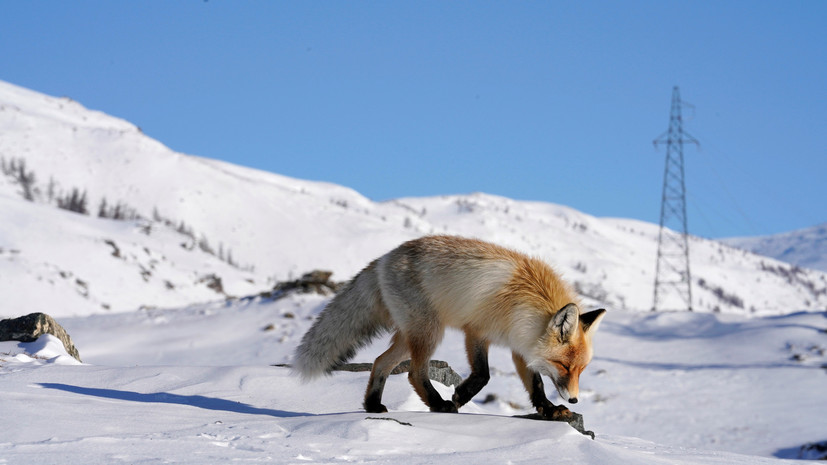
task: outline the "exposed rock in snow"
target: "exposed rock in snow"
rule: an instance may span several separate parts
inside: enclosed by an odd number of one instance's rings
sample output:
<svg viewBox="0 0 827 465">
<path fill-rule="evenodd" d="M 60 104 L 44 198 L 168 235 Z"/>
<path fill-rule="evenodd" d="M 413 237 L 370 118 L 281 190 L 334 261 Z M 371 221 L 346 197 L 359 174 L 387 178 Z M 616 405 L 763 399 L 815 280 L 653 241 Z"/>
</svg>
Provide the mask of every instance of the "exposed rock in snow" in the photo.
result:
<svg viewBox="0 0 827 465">
<path fill-rule="evenodd" d="M 42 313 L 34 313 L 11 319 L 5 319 L 0 322 L 0 341 L 10 341 L 33 342 L 43 335 L 50 334 L 58 338 L 65 348 L 67 353 L 79 361 L 81 361 L 78 351 L 72 342 L 71 338 L 64 328 L 49 315 Z"/>
</svg>

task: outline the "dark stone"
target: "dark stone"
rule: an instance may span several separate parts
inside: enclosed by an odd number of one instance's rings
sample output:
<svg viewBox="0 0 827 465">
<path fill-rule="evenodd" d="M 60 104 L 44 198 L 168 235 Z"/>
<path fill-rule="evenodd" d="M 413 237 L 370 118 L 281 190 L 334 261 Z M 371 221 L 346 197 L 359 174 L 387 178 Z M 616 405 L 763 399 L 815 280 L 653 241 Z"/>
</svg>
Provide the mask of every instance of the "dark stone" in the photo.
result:
<svg viewBox="0 0 827 465">
<path fill-rule="evenodd" d="M 404 426 L 413 426 L 412 424 L 407 422 L 403 422 L 394 418 L 386 417 L 367 417 L 364 419 L 369 420 L 381 420 L 392 421 Z"/>
<path fill-rule="evenodd" d="M 225 294 L 221 277 L 220 277 L 215 274 L 209 274 L 201 277 L 198 282 L 199 284 L 202 283 L 206 285 L 210 289 L 217 293 L 221 294 Z"/>
<path fill-rule="evenodd" d="M 563 406 L 558 406 L 549 414 L 534 413 L 526 415 L 518 415 L 517 417 L 522 418 L 547 421 L 559 421 L 569 423 L 571 427 L 583 434 L 589 436 L 593 439 L 595 438 L 595 433 L 585 429 L 582 415 L 569 410 Z"/>
<path fill-rule="evenodd" d="M 429 363 L 429 371 L 428 375 L 431 380 L 436 381 L 447 386 L 457 386 L 461 383 L 462 379 L 449 365 L 447 362 L 439 360 L 431 360 Z M 372 363 L 348 363 L 336 367 L 334 370 L 341 371 L 361 372 L 362 371 L 371 371 L 372 367 Z M 398 374 L 410 372 L 410 359 L 401 363 L 391 371 L 391 374 Z"/>
<path fill-rule="evenodd" d="M 7 319 L 0 321 L 0 341 L 7 341 L 34 342 L 40 336 L 44 334 L 50 334 L 58 338 L 63 344 L 68 354 L 80 361 L 79 353 L 73 344 L 70 337 L 63 327 L 59 324 L 49 315 L 42 313 L 33 313 L 28 315 L 13 319 Z"/>
<path fill-rule="evenodd" d="M 302 293 L 314 293 L 322 295 L 329 295 L 334 294 L 343 287 L 343 283 L 335 282 L 330 279 L 333 273 L 331 271 L 319 270 L 315 270 L 304 274 L 301 278 L 290 281 L 285 281 L 277 283 L 272 290 L 260 293 L 260 297 L 271 299 L 279 299 L 293 292 Z"/>
<path fill-rule="evenodd" d="M 458 386 L 463 379 L 452 369 L 447 362 L 439 360 L 431 360 L 429 364 L 429 378 L 442 384 L 448 386 Z M 345 363 L 334 368 L 334 371 L 363 372 L 368 372 L 372 370 L 373 363 Z M 410 359 L 401 363 L 391 371 L 391 374 L 398 374 L 405 373 L 410 371 Z M 292 365 L 286 364 L 275 364 L 274 366 L 289 368 Z"/>
</svg>

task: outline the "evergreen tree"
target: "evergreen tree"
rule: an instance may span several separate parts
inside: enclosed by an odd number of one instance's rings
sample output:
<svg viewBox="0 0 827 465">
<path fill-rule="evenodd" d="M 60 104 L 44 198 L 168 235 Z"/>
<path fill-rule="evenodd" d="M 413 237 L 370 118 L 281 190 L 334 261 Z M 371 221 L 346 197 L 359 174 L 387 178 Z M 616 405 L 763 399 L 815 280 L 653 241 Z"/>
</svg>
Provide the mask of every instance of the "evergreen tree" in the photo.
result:
<svg viewBox="0 0 827 465">
<path fill-rule="evenodd" d="M 98 211 L 98 217 L 103 218 L 107 218 L 107 205 L 105 197 L 101 200 Z"/>
</svg>

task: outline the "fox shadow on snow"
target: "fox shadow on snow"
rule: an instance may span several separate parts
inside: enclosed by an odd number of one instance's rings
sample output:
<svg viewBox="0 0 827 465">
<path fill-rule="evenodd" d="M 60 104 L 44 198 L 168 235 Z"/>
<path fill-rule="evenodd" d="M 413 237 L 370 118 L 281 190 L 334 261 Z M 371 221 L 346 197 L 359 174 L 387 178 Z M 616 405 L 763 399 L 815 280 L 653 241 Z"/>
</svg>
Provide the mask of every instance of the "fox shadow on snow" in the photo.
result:
<svg viewBox="0 0 827 465">
<path fill-rule="evenodd" d="M 83 395 L 134 402 L 177 404 L 191 406 L 208 410 L 224 411 L 243 414 L 266 415 L 277 417 L 286 417 L 309 416 L 314 414 L 270 409 L 260 408 L 234 401 L 197 395 L 182 395 L 163 392 L 157 393 L 138 393 L 138 392 L 76 386 L 58 383 L 38 383 L 42 388 L 59 390 Z"/>
</svg>

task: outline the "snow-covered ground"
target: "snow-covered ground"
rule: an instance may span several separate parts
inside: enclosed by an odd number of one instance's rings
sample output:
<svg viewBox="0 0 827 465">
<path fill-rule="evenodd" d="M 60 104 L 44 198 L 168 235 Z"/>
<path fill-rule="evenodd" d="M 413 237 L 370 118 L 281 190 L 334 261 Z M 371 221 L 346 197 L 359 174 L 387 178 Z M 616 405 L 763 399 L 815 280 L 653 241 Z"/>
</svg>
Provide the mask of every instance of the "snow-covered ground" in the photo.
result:
<svg viewBox="0 0 827 465">
<path fill-rule="evenodd" d="M 796 457 L 798 445 L 827 439 L 824 426 L 827 334 L 827 273 L 799 267 L 700 238 L 690 238 L 694 308 L 706 313 L 650 313 L 658 226 L 628 219 L 599 218 L 553 203 L 517 201 L 482 193 L 374 202 L 345 187 L 291 178 L 173 152 L 125 121 L 92 111 L 69 99 L 49 97 L 0 81 L 0 319 L 41 311 L 55 316 L 73 338 L 85 364 L 77 364 L 51 336 L 32 343 L 0 342 L 0 464 L 213 463 L 236 461 L 290 463 L 400 462 L 503 463 L 533 462 L 661 464 L 754 464 Z M 328 298 L 314 295 L 292 295 L 277 302 L 251 296 L 315 268 L 332 269 L 335 281 L 348 279 L 365 264 L 403 241 L 431 233 L 446 233 L 483 238 L 536 256 L 554 265 L 582 294 L 587 305 L 610 309 L 598 333 L 595 359 L 581 379 L 581 402 L 574 406 L 598 437 L 593 441 L 562 424 L 509 417 L 526 412 L 528 401 L 505 349 L 491 351 L 492 382 L 458 415 L 428 413 L 402 375 L 389 379 L 384 400 L 391 413 L 371 416 L 360 411 L 367 373 L 340 373 L 304 386 L 277 364 L 290 362 L 294 348 Z M 460 336 L 450 331 L 435 357 L 447 361 L 462 375 L 469 374 Z M 87 192 L 89 216 L 55 208 L 75 188 Z M 120 204 L 143 218 L 121 221 L 95 216 L 104 198 L 109 206 Z M 27 201 L 26 190 L 9 166 L 26 162 L 26 172 L 37 176 Z M 356 361 L 372 361 L 388 343 L 382 338 L 358 354 Z"/>
<path fill-rule="evenodd" d="M 287 369 L 268 365 L 289 362 L 296 344 L 327 298 L 314 295 L 292 295 L 277 302 L 256 298 L 170 309 L 61 319 L 86 364 L 79 364 L 63 353 L 57 340 L 47 336 L 34 343 L 0 342 L 0 416 L 5 419 L 0 445 L 0 463 L 33 464 L 274 462 L 279 463 L 434 463 L 508 463 L 735 464 L 780 463 L 777 457 L 796 458 L 799 445 L 827 439 L 824 430 L 827 324 L 824 312 L 760 318 L 715 314 L 610 312 L 597 334 L 595 359 L 581 378 L 581 402 L 573 407 L 597 435 L 594 441 L 563 424 L 509 417 L 527 411 L 528 400 L 504 348 L 491 350 L 492 381 L 459 415 L 428 413 L 403 376 L 391 376 L 383 399 L 391 412 L 379 415 L 360 411 L 368 374 L 338 372 L 323 380 L 302 385 Z M 450 331 L 435 357 L 447 361 L 463 376 L 468 374 L 461 335 Z M 387 339 L 380 339 L 357 355 L 355 361 L 370 361 L 384 349 Z M 491 393 L 497 400 L 481 403 Z"/>
</svg>

